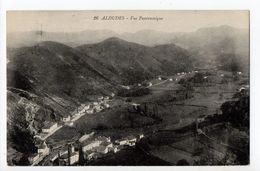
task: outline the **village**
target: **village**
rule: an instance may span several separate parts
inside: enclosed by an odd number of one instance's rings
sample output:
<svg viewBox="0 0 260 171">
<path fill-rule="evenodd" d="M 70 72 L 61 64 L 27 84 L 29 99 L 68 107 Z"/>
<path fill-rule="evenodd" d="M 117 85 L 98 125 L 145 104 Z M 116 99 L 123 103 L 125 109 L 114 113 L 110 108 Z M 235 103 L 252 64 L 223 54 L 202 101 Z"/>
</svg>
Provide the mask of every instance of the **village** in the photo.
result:
<svg viewBox="0 0 260 171">
<path fill-rule="evenodd" d="M 113 140 L 113 142 L 109 136 L 102 136 L 97 134 L 94 131 L 86 133 L 79 138 L 74 142 L 66 144 L 55 149 L 49 147 L 45 140 L 65 125 L 71 127 L 73 126 L 74 122 L 78 120 L 85 115 L 91 115 L 111 107 L 111 101 L 115 95 L 113 92 L 110 96 L 98 97 L 97 101 L 90 103 L 81 105 L 79 108 L 70 115 L 63 117 L 59 123 L 45 122 L 41 132 L 35 136 L 36 141 L 36 145 L 38 149 L 37 153 L 29 157 L 30 165 L 36 165 L 47 158 L 52 165 L 76 165 L 83 161 L 83 163 L 101 158 L 111 153 L 116 153 L 125 148 L 132 147 L 145 136 L 145 133 L 141 133 L 130 135 Z M 161 84 L 166 84 L 172 82 L 176 82 L 164 90 L 170 89 L 176 95 L 174 100 L 181 101 L 192 98 L 192 91 L 184 84 L 178 84 L 184 79 L 192 78 L 199 73 L 205 73 L 205 71 L 196 71 L 177 73 L 175 76 L 171 77 L 158 76 L 157 78 L 147 82 L 131 86 L 123 86 L 124 89 L 129 90 L 139 87 L 143 87 L 151 89 L 154 91 L 158 91 Z M 147 109 L 146 103 L 142 103 L 143 100 L 137 98 L 127 103 L 133 108 L 129 108 L 135 112 L 156 119 L 161 119 L 158 113 L 158 109 L 153 109 L 152 114 L 146 111 Z M 210 85 L 211 83 L 211 76 L 202 75 L 201 79 L 203 84 Z M 246 85 L 239 88 L 237 91 L 241 92 L 250 88 Z M 222 80 L 227 76 L 223 73 L 218 73 L 218 77 Z M 197 117 L 196 122 L 200 123 L 204 121 L 204 117 Z M 241 71 L 236 73 L 237 76 L 242 75 Z M 195 81 L 193 86 L 200 84 Z M 196 130 L 201 134 L 201 130 Z M 189 121 L 186 125 L 191 123 Z"/>
<path fill-rule="evenodd" d="M 36 165 L 37 164 L 44 158 L 49 155 L 50 151 L 50 150 L 47 145 L 45 140 L 52 135 L 61 128 L 66 125 L 67 126 L 72 127 L 75 121 L 76 121 L 86 114 L 93 114 L 101 111 L 106 108 L 110 107 L 109 103 L 114 96 L 114 92 L 110 94 L 112 95 L 103 97 L 103 96 L 100 97 L 94 102 L 86 104 L 83 104 L 79 107 L 71 114 L 62 117 L 59 123 L 55 122 L 46 121 L 44 124 L 40 133 L 36 133 L 35 137 L 34 135 L 36 141 L 36 145 L 38 149 L 37 153 L 29 157 L 29 160 L 32 165 Z"/>
</svg>

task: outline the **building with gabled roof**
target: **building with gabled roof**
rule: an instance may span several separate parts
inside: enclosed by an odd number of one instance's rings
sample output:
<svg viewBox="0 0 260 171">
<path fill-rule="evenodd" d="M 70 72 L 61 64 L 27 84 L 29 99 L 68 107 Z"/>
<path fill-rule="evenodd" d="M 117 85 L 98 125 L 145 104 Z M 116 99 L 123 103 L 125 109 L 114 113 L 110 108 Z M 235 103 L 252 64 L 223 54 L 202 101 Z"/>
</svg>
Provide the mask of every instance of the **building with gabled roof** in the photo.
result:
<svg viewBox="0 0 260 171">
<path fill-rule="evenodd" d="M 102 142 L 97 140 L 92 141 L 88 141 L 88 140 L 82 143 L 82 151 L 85 152 L 89 150 L 91 150 L 95 147 L 99 146 Z"/>
<path fill-rule="evenodd" d="M 99 146 L 98 146 L 92 149 L 94 150 L 92 151 L 96 151 L 98 153 L 104 154 L 108 153 L 108 147 L 106 146 L 101 145 Z"/>
<path fill-rule="evenodd" d="M 81 143 L 93 136 L 95 133 L 96 132 L 92 132 L 88 134 L 84 134 L 79 140 L 80 144 Z"/>
<path fill-rule="evenodd" d="M 43 143 L 38 146 L 38 153 L 40 156 L 49 154 L 49 149 L 45 141 Z"/>
<path fill-rule="evenodd" d="M 45 133 L 49 133 L 56 129 L 58 126 L 59 125 L 55 122 L 44 122 L 44 126 L 42 128 L 42 132 Z"/>
</svg>

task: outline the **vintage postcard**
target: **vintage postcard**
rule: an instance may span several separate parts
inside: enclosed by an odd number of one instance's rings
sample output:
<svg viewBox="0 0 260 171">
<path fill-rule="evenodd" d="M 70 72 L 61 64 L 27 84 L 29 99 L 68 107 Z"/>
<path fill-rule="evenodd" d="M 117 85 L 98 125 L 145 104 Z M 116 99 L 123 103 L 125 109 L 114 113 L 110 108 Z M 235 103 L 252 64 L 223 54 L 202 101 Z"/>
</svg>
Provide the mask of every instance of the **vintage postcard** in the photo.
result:
<svg viewBox="0 0 260 171">
<path fill-rule="evenodd" d="M 7 162 L 9 166 L 171 166 L 187 166 L 246 165 L 250 164 L 249 146 L 250 142 L 249 79 L 249 10 L 218 10 L 196 11 L 189 10 L 181 11 L 167 10 L 97 11 L 7 11 L 6 17 L 7 55 Z"/>
</svg>

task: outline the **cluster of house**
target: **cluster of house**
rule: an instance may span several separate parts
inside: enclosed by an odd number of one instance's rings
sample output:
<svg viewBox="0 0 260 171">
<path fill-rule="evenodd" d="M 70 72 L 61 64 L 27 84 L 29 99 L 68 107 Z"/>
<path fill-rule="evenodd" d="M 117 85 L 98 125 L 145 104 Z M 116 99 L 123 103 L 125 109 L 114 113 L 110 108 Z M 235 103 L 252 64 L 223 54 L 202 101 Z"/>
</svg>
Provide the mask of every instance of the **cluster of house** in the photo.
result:
<svg viewBox="0 0 260 171">
<path fill-rule="evenodd" d="M 36 164 L 36 162 L 41 161 L 41 159 L 48 155 L 49 155 L 50 150 L 45 141 L 37 140 L 39 141 L 36 141 L 37 152 L 31 155 L 31 157 L 30 155 L 28 159 L 30 163 L 31 164 Z"/>
<path fill-rule="evenodd" d="M 131 135 L 121 139 L 115 140 L 114 144 L 113 142 L 112 144 L 110 137 L 101 136 L 95 137 L 93 131 L 91 134 L 87 134 L 82 136 L 79 140 L 79 141 L 81 144 L 82 150 L 84 153 L 84 158 L 88 160 L 96 159 L 101 157 L 108 153 L 109 152 L 117 153 L 119 151 L 125 147 L 123 146 L 134 146 L 137 141 L 144 137 L 144 135 L 142 134 L 138 135 L 138 137 Z"/>
<path fill-rule="evenodd" d="M 110 101 L 111 97 L 115 96 L 114 95 L 113 92 L 110 98 L 109 96 L 102 96 L 98 98 L 98 101 L 87 104 L 82 105 L 71 115 L 63 116 L 61 119 L 61 121 L 65 123 L 66 125 L 71 126 L 73 125 L 73 122 L 74 118 L 81 116 L 79 115 L 88 114 L 92 114 L 96 112 L 100 112 L 102 110 L 106 108 L 109 108 L 110 106 L 108 102 Z M 54 122 L 44 122 L 44 125 L 41 132 L 47 134 L 53 132 L 58 127 L 58 123 Z"/>
<path fill-rule="evenodd" d="M 127 146 L 134 146 L 137 141 L 144 137 L 144 135 L 140 133 L 137 137 L 132 135 L 126 137 L 121 139 L 116 140 L 113 144 L 113 141 L 112 143 L 110 137 L 101 136 L 97 136 L 93 135 L 96 133 L 92 132 L 91 133 L 83 135 L 83 136 L 79 138 L 78 143 L 79 141 L 79 150 L 82 150 L 83 156 L 85 160 L 94 160 L 102 157 L 108 153 L 110 152 L 115 153 L 116 153 Z M 62 165 L 71 165 L 78 162 L 79 160 L 79 151 L 75 151 L 74 147 L 71 144 L 70 147 L 63 150 L 59 151 L 59 153 L 52 157 L 51 160 L 52 162 L 58 159 L 59 164 Z"/>
</svg>

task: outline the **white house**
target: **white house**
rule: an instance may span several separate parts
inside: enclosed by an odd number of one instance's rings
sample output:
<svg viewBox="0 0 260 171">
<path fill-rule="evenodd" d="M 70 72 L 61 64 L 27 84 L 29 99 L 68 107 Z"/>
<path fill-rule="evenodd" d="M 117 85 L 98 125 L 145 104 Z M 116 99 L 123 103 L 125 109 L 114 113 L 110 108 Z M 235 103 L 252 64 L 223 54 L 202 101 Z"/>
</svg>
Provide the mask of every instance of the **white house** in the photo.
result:
<svg viewBox="0 0 260 171">
<path fill-rule="evenodd" d="M 129 140 L 127 141 L 129 141 L 132 142 L 130 141 L 136 142 L 137 138 L 135 136 L 131 135 L 129 136 L 128 136 L 125 138 Z"/>
<path fill-rule="evenodd" d="M 91 133 L 83 135 L 79 140 L 80 144 L 81 143 L 86 140 L 93 136 L 95 133 L 96 132 L 91 132 Z"/>
<path fill-rule="evenodd" d="M 197 118 L 197 122 L 200 123 L 206 120 L 204 119 L 206 118 Z"/>
<path fill-rule="evenodd" d="M 46 143 L 44 142 L 39 146 L 38 147 L 38 153 L 40 156 L 44 155 L 48 155 L 49 153 L 49 149 Z"/>
<path fill-rule="evenodd" d="M 64 124 L 70 127 L 73 127 L 74 126 L 74 122 L 73 121 L 69 121 Z"/>
<path fill-rule="evenodd" d="M 144 134 L 139 134 L 139 139 L 140 139 L 144 138 Z"/>
<path fill-rule="evenodd" d="M 43 127 L 42 130 L 43 133 L 49 133 L 56 129 L 58 126 L 58 124 L 57 123 L 49 122 L 45 122 Z"/>
<path fill-rule="evenodd" d="M 153 85 L 150 81 L 148 84 L 148 86 L 152 86 Z"/>
<path fill-rule="evenodd" d="M 135 136 L 131 135 L 125 138 L 128 140 L 128 145 L 130 146 L 134 146 L 137 140 L 137 138 Z"/>
<path fill-rule="evenodd" d="M 171 79 L 170 77 L 169 81 L 173 81 L 172 77 Z"/>
<path fill-rule="evenodd" d="M 110 137 L 100 136 L 96 138 L 97 141 L 106 142 L 111 142 L 111 138 Z"/>
<path fill-rule="evenodd" d="M 98 146 L 94 148 L 95 151 L 99 153 L 104 154 L 108 153 L 108 147 L 106 146 L 101 146 L 103 145 L 99 146 Z"/>
<path fill-rule="evenodd" d="M 102 142 L 101 145 L 104 146 L 109 147 L 107 148 L 112 148 L 113 147 L 113 143 L 111 142 Z"/>
<path fill-rule="evenodd" d="M 67 122 L 71 120 L 71 116 L 69 114 L 68 116 L 64 116 L 62 119 L 63 122 Z"/>
<path fill-rule="evenodd" d="M 119 139 L 114 142 L 119 145 L 124 145 L 128 144 L 128 140 L 126 139 Z"/>
<path fill-rule="evenodd" d="M 88 141 L 84 143 L 83 144 L 82 148 L 83 152 L 85 152 L 94 148 L 95 147 L 99 146 L 101 143 L 101 141 L 95 141 L 97 140 L 93 141 Z"/>
<path fill-rule="evenodd" d="M 162 79 L 159 75 L 158 80 L 162 80 Z"/>
<path fill-rule="evenodd" d="M 89 103 L 87 106 L 86 104 L 80 113 L 82 112 L 86 112 L 90 107 Z"/>
<path fill-rule="evenodd" d="M 113 93 L 111 93 L 111 97 L 114 97 L 116 95 Z"/>
<path fill-rule="evenodd" d="M 94 111 L 98 112 L 102 110 L 104 108 L 100 105 L 96 105 L 94 108 Z"/>
<path fill-rule="evenodd" d="M 94 113 L 94 109 L 92 108 L 93 109 L 89 109 L 85 112 L 88 114 L 93 114 Z"/>
<path fill-rule="evenodd" d="M 113 152 L 116 153 L 119 151 L 118 146 L 116 145 L 114 146 L 113 147 Z"/>
<path fill-rule="evenodd" d="M 111 106 L 107 103 L 104 103 L 104 105 L 107 109 L 108 108 Z"/>
</svg>

